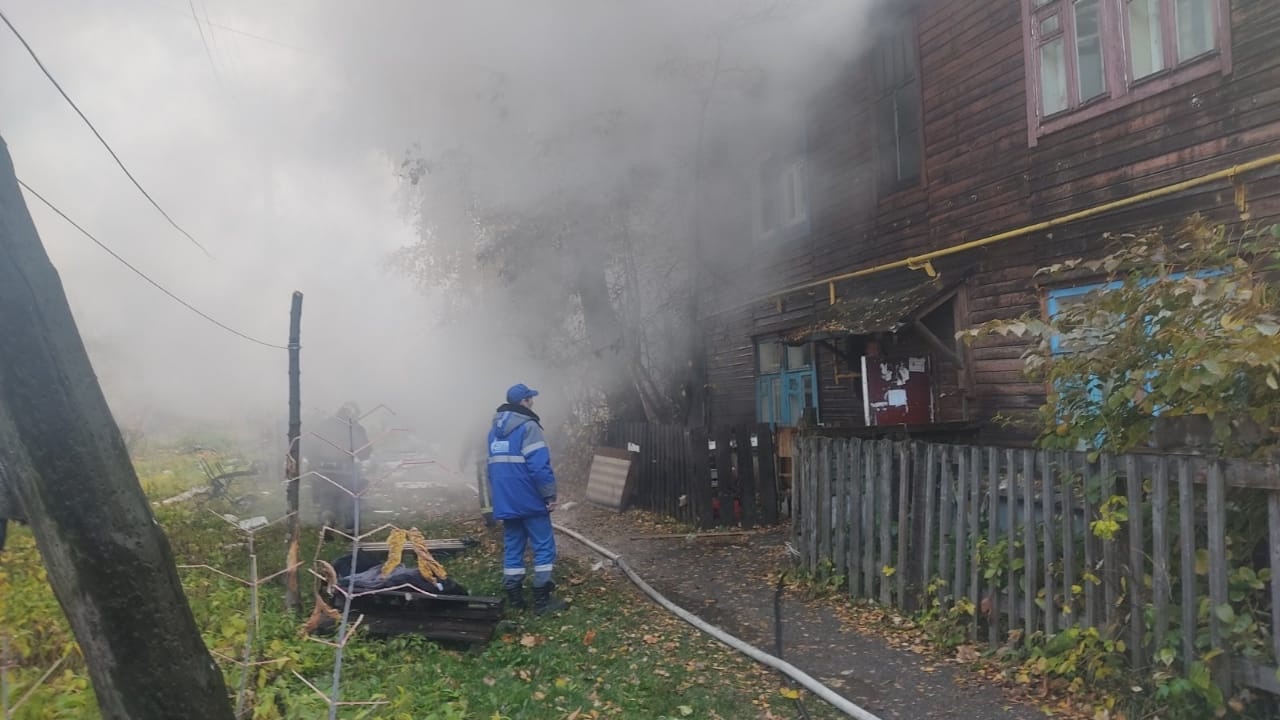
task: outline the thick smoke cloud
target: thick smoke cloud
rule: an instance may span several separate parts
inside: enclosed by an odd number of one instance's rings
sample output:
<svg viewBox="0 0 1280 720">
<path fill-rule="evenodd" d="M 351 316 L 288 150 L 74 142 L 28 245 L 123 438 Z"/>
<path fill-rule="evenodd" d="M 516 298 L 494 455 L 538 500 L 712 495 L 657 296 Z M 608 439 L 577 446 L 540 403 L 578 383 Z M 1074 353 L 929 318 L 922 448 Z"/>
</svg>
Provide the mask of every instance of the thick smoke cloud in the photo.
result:
<svg viewBox="0 0 1280 720">
<path fill-rule="evenodd" d="M 116 2 L 18 0 L 5 12 L 157 200 L 216 255 L 209 261 L 146 205 L 13 39 L 0 31 L 0 127 L 23 179 L 153 277 L 219 319 L 253 336 L 284 344 L 290 292 L 304 291 L 304 408 L 329 410 L 350 397 L 366 407 L 386 402 L 423 435 L 455 446 L 475 409 L 490 410 L 510 382 L 564 384 L 560 368 L 542 366 L 513 346 L 500 304 L 463 327 L 446 323 L 456 289 L 424 289 L 387 265 L 388 258 L 426 233 L 466 246 L 464 201 L 477 195 L 512 209 L 536 208 L 550 198 L 599 197 L 626 187 L 640 170 L 665 183 L 688 175 L 701 128 L 741 125 L 759 134 L 762 154 L 775 136 L 799 132 L 808 95 L 833 79 L 870 37 L 871 0 L 584 0 L 340 3 L 335 0 L 259 3 L 246 0 L 132 0 Z M 64 281 L 80 327 L 118 420 L 161 427 L 193 421 L 236 422 L 284 414 L 285 355 L 229 336 L 156 293 L 32 200 L 35 220 Z M 435 181 L 419 187 L 406 182 L 405 158 L 425 159 Z M 445 181 L 465 173 L 466 192 L 449 193 Z M 669 241 L 686 242 L 688 234 L 671 231 Z M 548 396 L 547 411 L 563 410 Z"/>
</svg>

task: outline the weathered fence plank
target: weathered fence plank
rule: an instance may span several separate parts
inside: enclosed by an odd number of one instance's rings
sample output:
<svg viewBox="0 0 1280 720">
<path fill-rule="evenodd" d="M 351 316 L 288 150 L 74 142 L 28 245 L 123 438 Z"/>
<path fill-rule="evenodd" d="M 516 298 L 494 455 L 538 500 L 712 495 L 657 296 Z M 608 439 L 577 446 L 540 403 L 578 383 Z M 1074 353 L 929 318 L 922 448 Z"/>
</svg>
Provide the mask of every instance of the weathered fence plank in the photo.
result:
<svg viewBox="0 0 1280 720">
<path fill-rule="evenodd" d="M 1075 594 L 1074 590 L 1076 578 L 1075 549 L 1075 541 L 1074 494 L 1076 485 L 1069 453 L 1061 452 L 1056 455 L 1061 488 L 1062 541 L 1063 545 L 1063 592 L 1064 600 L 1062 616 L 1064 629 L 1080 624 L 1075 606 Z"/>
<path fill-rule="evenodd" d="M 1036 628 L 1036 607 L 1035 602 L 1036 592 L 1034 586 L 1037 575 L 1036 566 L 1036 543 L 1034 515 L 1034 453 L 1030 450 L 1024 450 L 1021 454 L 1023 490 L 1024 494 L 1023 505 L 1024 576 L 1026 580 L 1023 611 L 1025 637 L 1030 637 Z"/>
<path fill-rule="evenodd" d="M 842 441 L 836 440 L 830 440 L 823 444 L 823 450 L 817 475 L 818 480 L 816 509 L 817 515 L 818 547 L 819 567 L 825 562 L 829 562 L 832 554 L 832 506 L 831 502 L 832 494 L 832 479 L 833 451 L 837 449 Z"/>
<path fill-rule="evenodd" d="M 881 603 L 886 606 L 890 604 L 892 584 L 885 572 L 891 565 L 892 556 L 891 543 L 893 491 L 892 490 L 894 475 L 892 441 L 882 440 L 878 450 L 879 466 L 878 470 L 879 486 L 878 494 L 879 506 L 877 525 L 879 532 L 879 559 L 877 571 L 880 592 L 879 597 Z"/>
<path fill-rule="evenodd" d="M 923 519 L 923 541 L 921 547 L 921 553 L 923 565 L 921 591 L 927 588 L 933 581 L 933 562 L 935 557 L 934 530 L 936 526 L 937 505 L 936 501 L 938 489 L 937 477 L 936 446 L 931 444 L 926 447 L 923 467 L 925 508 Z"/>
<path fill-rule="evenodd" d="M 776 443 L 771 428 L 766 424 L 758 424 L 756 428 L 758 460 L 758 482 L 762 507 L 762 522 L 771 527 L 779 522 L 779 503 Z"/>
<path fill-rule="evenodd" d="M 851 597 L 863 597 L 868 590 L 862 586 L 862 544 L 861 535 L 863 523 L 863 479 L 865 474 L 864 453 L 864 445 L 860 440 L 854 439 L 849 442 L 848 450 L 849 456 L 849 482 L 848 486 L 849 498 L 849 566 L 848 579 Z"/>
<path fill-rule="evenodd" d="M 849 537 L 851 525 L 848 513 L 848 503 L 850 479 L 849 466 L 849 454 L 846 441 L 836 441 L 833 452 L 833 460 L 834 464 L 832 509 L 834 513 L 833 572 L 847 577 Z"/>
<path fill-rule="evenodd" d="M 1218 614 L 1218 609 L 1228 603 L 1228 569 L 1226 549 L 1226 508 L 1224 476 L 1220 465 L 1215 462 L 1209 467 L 1207 499 L 1207 518 L 1209 558 L 1210 614 L 1210 634 L 1212 650 L 1225 649 L 1223 623 Z M 1215 679 L 1220 686 L 1230 687 L 1229 667 L 1224 656 L 1220 656 L 1213 663 Z"/>
<path fill-rule="evenodd" d="M 1271 585 L 1271 604 L 1274 619 L 1280 614 L 1280 581 L 1275 580 L 1280 577 L 1280 493 L 1271 491 L 1268 495 L 1269 547 L 1269 560 L 1272 580 Z M 1273 620 L 1271 629 L 1272 633 L 1273 663 L 1280 664 L 1280 622 Z"/>
<path fill-rule="evenodd" d="M 1050 461 L 1050 454 L 1046 451 L 1040 451 L 1039 456 L 1042 482 L 1041 497 L 1043 540 L 1044 582 L 1045 597 L 1044 610 L 1044 625 L 1046 634 L 1053 635 L 1057 632 L 1056 585 L 1054 566 L 1057 559 L 1054 543 L 1055 484 L 1054 479 L 1054 470 Z"/>
<path fill-rule="evenodd" d="M 909 511 L 911 480 L 911 453 L 909 444 L 901 443 L 896 448 L 899 466 L 898 479 L 898 500 L 897 549 L 895 565 L 896 595 L 899 606 L 907 608 L 906 589 L 906 579 L 909 569 L 908 565 Z"/>
<path fill-rule="evenodd" d="M 1129 556 L 1126 586 L 1130 621 L 1129 634 L 1130 661 L 1134 668 L 1142 668 L 1144 655 L 1143 640 L 1145 628 L 1145 619 L 1143 595 L 1145 571 L 1144 554 L 1145 540 L 1143 518 L 1143 479 L 1140 464 L 1135 456 L 1125 456 L 1125 468 L 1128 511 L 1128 530 Z"/>
<path fill-rule="evenodd" d="M 863 444 L 863 457 L 864 465 L 863 480 L 864 500 L 859 522 L 861 533 L 863 555 L 862 559 L 863 581 L 864 585 L 863 592 L 866 598 L 874 598 L 877 576 L 874 551 L 875 547 L 876 481 L 878 474 L 877 464 L 878 456 L 877 445 L 873 442 Z"/>
<path fill-rule="evenodd" d="M 1118 617 L 1119 579 L 1119 566 L 1117 542 L 1113 539 L 1103 539 L 1103 552 L 1104 611 L 1106 626 L 1109 631 L 1115 631 Z M 1104 504 L 1115 491 L 1115 479 L 1112 469 L 1110 455 L 1100 457 L 1100 502 Z"/>
<path fill-rule="evenodd" d="M 987 448 L 986 459 L 988 506 L 987 537 L 988 551 L 994 554 L 997 548 L 999 507 L 998 501 L 999 495 L 998 452 L 995 447 Z M 988 638 L 991 647 L 995 648 L 999 644 L 1001 619 L 1000 604 L 1000 588 L 997 580 L 988 584 L 987 600 Z"/>
<path fill-rule="evenodd" d="M 970 485 L 969 516 L 968 522 L 969 532 L 966 541 L 969 557 L 969 599 L 974 609 L 974 621 L 970 628 L 971 639 L 977 641 L 981 597 L 980 588 L 980 558 L 978 553 L 979 541 L 981 537 L 980 514 L 980 507 L 982 503 L 981 468 L 981 452 L 978 447 L 968 448 L 969 460 Z"/>
<path fill-rule="evenodd" d="M 950 548 L 952 540 L 953 505 L 952 498 L 952 471 L 950 462 L 951 448 L 944 446 L 939 448 L 937 457 L 940 467 L 941 484 L 939 510 L 940 521 L 938 563 L 938 575 L 941 580 L 946 581 L 951 570 Z M 955 591 L 953 587 L 940 587 L 939 595 L 944 607 L 950 606 L 946 599 Z M 942 585 L 950 585 L 948 581 Z"/>
<path fill-rule="evenodd" d="M 690 429 L 688 439 L 692 478 L 691 495 L 700 528 L 711 528 L 714 524 L 712 509 L 708 441 L 706 430 L 700 427 Z"/>
<path fill-rule="evenodd" d="M 733 485 L 732 478 L 733 472 L 732 431 L 730 427 L 718 428 L 715 434 L 717 500 L 718 510 L 718 524 L 722 526 L 735 526 Z"/>
<path fill-rule="evenodd" d="M 1196 543 L 1194 509 L 1194 493 L 1190 465 L 1186 458 L 1180 458 L 1178 464 L 1180 545 L 1181 549 L 1180 579 L 1182 607 L 1182 628 L 1196 628 L 1196 578 L 1194 570 L 1195 565 Z M 1195 632 L 1183 632 L 1183 645 L 1184 670 L 1189 671 L 1191 662 L 1195 655 Z"/>
<path fill-rule="evenodd" d="M 1169 497 L 1168 476 L 1168 463 L 1166 457 L 1158 457 L 1156 463 L 1152 479 L 1152 497 L 1153 571 L 1152 600 L 1154 608 L 1153 650 L 1159 650 L 1169 629 L 1169 606 L 1171 599 L 1171 587 L 1169 569 L 1169 542 L 1167 531 Z"/>
<path fill-rule="evenodd" d="M 967 596 L 965 566 L 968 554 L 968 541 L 969 532 L 967 524 L 968 518 L 967 506 L 970 494 L 967 455 L 963 447 L 954 448 L 956 473 L 955 507 L 954 566 L 952 589 L 954 599 L 959 600 Z"/>
<path fill-rule="evenodd" d="M 1082 491 L 1083 548 L 1085 561 L 1085 575 L 1082 579 L 1082 587 L 1085 597 L 1085 627 L 1098 628 L 1099 618 L 1099 594 L 1100 584 L 1099 553 L 1096 536 L 1093 531 L 1092 524 L 1096 517 L 1096 504 L 1093 499 L 1092 488 L 1093 481 L 1091 464 L 1085 454 L 1078 457 Z"/>
<path fill-rule="evenodd" d="M 1005 467 L 1007 498 L 1007 513 L 1006 535 L 1008 576 L 1006 580 L 1008 596 L 1009 629 L 1012 631 L 1018 624 L 1021 608 L 1018 595 L 1020 574 L 1014 567 L 1016 555 L 1016 512 L 1018 493 L 1018 481 L 1014 451 L 1008 448 L 1005 453 Z"/>
<path fill-rule="evenodd" d="M 738 488 L 741 505 L 741 523 L 743 528 L 754 528 L 757 523 L 757 496 L 754 467 L 754 454 L 751 441 L 752 435 L 751 428 L 746 425 L 737 429 L 735 434 L 737 447 Z"/>
</svg>

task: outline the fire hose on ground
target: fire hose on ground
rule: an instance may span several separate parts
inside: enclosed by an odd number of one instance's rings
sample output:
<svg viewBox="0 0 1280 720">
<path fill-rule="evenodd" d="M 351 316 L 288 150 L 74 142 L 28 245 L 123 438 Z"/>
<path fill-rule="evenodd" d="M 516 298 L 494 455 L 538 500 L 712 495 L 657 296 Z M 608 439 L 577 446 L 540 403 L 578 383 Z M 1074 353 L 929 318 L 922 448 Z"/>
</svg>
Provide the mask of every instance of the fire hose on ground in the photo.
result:
<svg viewBox="0 0 1280 720">
<path fill-rule="evenodd" d="M 792 664 L 762 651 L 734 636 L 712 625 L 672 602 L 643 580 L 626 562 L 620 555 L 600 545 L 578 533 L 557 523 L 552 523 L 555 529 L 581 543 L 607 559 L 620 569 L 639 588 L 659 604 L 685 621 L 724 644 L 767 666 L 779 671 L 840 711 L 858 720 L 881 720 L 876 716 L 856 705 Z"/>
</svg>

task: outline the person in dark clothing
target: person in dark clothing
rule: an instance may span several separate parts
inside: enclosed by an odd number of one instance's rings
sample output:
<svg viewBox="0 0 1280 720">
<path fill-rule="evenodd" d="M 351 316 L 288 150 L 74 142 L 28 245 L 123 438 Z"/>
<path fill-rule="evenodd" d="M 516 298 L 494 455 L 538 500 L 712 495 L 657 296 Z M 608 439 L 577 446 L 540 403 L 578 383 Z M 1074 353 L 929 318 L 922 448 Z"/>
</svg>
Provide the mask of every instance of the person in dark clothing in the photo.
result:
<svg viewBox="0 0 1280 720">
<path fill-rule="evenodd" d="M 551 579 L 556 553 L 556 548 L 550 513 L 557 508 L 556 482 L 539 417 L 532 409 L 533 398 L 539 394 L 521 383 L 508 389 L 506 403 L 497 409 L 488 437 L 488 468 L 494 518 L 504 523 L 504 586 L 510 606 L 517 609 L 526 608 L 523 592 L 525 573 L 524 555 L 527 546 L 532 546 L 534 554 L 533 608 L 538 614 L 565 609 L 566 603 L 551 596 L 555 586 Z"/>
<path fill-rule="evenodd" d="M 347 531 L 354 530 L 354 501 L 349 493 L 361 493 L 367 486 L 357 467 L 357 462 L 369 459 L 372 452 L 367 433 L 359 421 L 359 408 L 353 403 L 347 402 L 332 416 L 318 423 L 313 435 L 308 439 L 307 458 L 310 469 L 323 476 L 312 478 L 313 502 L 319 524 Z"/>
</svg>

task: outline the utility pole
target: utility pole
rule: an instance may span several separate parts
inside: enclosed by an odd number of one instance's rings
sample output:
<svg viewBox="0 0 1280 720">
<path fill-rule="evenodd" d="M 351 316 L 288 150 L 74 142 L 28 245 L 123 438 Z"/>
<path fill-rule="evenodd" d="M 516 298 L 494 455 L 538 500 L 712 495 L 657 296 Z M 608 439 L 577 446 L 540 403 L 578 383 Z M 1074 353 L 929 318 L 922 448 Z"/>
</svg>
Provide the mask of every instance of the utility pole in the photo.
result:
<svg viewBox="0 0 1280 720">
<path fill-rule="evenodd" d="M 0 138 L 0 339 L 0 469 L 26 512 L 52 588 L 80 646 L 103 718 L 114 720 L 133 718 L 186 718 L 192 720 L 233 720 L 224 677 L 205 647 L 180 582 L 170 546 L 139 483 L 122 436 L 104 398 L 73 317 L 59 277 L 40 240 L 22 196 L 6 144 Z"/>
<path fill-rule="evenodd" d="M 286 575 L 286 609 L 290 612 L 296 612 L 300 606 L 300 596 L 298 584 L 297 564 L 299 549 L 301 521 L 300 513 L 299 486 L 301 420 L 300 415 L 300 332 L 303 293 L 295 291 L 292 295 L 288 344 L 288 366 L 289 388 L 288 407 L 289 419 L 288 432 L 289 448 L 286 463 L 286 497 L 289 533 L 286 564 L 289 569 Z"/>
</svg>

